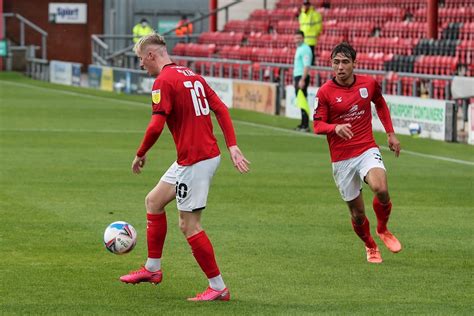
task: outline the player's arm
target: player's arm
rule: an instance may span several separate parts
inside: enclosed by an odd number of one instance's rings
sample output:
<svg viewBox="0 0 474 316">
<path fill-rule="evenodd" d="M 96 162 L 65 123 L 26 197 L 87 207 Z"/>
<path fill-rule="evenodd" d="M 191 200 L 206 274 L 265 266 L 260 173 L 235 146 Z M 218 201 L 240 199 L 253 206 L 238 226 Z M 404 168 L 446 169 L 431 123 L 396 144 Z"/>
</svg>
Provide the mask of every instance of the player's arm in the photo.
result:
<svg viewBox="0 0 474 316">
<path fill-rule="evenodd" d="M 168 82 L 157 79 L 153 85 L 152 98 L 152 117 L 145 133 L 145 135 L 141 144 L 132 163 L 132 171 L 138 174 L 145 165 L 146 155 L 147 151 L 153 146 L 161 134 L 165 124 L 167 115 L 172 111 L 172 99 L 170 96 L 173 94 L 172 89 Z"/>
<path fill-rule="evenodd" d="M 309 75 L 309 68 L 311 65 L 311 64 L 313 57 L 311 51 L 308 49 L 307 53 L 303 56 L 303 66 L 304 66 L 303 70 L 303 74 L 300 79 L 298 83 L 298 87 L 301 89 L 303 89 L 305 85 L 305 81 L 306 79 Z"/>
<path fill-rule="evenodd" d="M 329 106 L 324 94 L 319 92 L 318 92 L 316 100 L 315 109 L 313 117 L 313 125 L 315 134 L 321 134 L 326 135 L 330 134 L 335 133 L 340 137 L 347 140 L 353 138 L 353 133 L 351 129 L 352 128 L 351 124 L 334 124 L 328 123 L 329 111 Z"/>
<path fill-rule="evenodd" d="M 166 120 L 166 116 L 162 115 L 163 114 L 154 113 L 151 119 L 146 131 L 142 142 L 140 146 L 132 163 L 132 171 L 138 175 L 141 171 L 140 169 L 144 167 L 146 159 L 146 154 L 149 149 L 153 146 L 158 139 L 161 134 L 165 124 Z"/>
<path fill-rule="evenodd" d="M 225 140 L 233 163 L 237 170 L 242 173 L 245 173 L 249 171 L 249 166 L 250 162 L 244 156 L 237 145 L 235 133 L 230 115 L 227 107 L 220 99 L 214 91 L 206 84 L 206 94 L 210 104 L 210 107 L 215 114 L 219 125 L 224 135 Z"/>
<path fill-rule="evenodd" d="M 388 144 L 391 151 L 394 151 L 396 157 L 398 157 L 401 149 L 400 143 L 395 134 L 393 126 L 389 109 L 387 104 L 384 98 L 381 93 L 381 89 L 377 82 L 375 84 L 375 91 L 374 96 L 372 100 L 374 102 L 378 117 L 382 123 L 386 132 L 388 140 Z"/>
</svg>

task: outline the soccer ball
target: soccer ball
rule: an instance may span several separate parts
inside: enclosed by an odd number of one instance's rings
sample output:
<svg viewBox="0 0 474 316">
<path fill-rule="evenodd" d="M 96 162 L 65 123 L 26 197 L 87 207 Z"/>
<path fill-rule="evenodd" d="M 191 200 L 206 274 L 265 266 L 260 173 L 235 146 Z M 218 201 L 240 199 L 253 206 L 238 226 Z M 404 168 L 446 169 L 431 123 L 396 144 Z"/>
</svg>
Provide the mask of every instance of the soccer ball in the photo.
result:
<svg viewBox="0 0 474 316">
<path fill-rule="evenodd" d="M 421 127 L 419 123 L 410 123 L 409 125 L 409 129 L 410 135 L 414 136 L 418 136 L 421 132 Z"/>
<path fill-rule="evenodd" d="M 137 238 L 137 233 L 133 226 L 126 222 L 122 221 L 116 221 L 107 226 L 104 233 L 104 244 L 107 250 L 115 254 L 121 255 L 129 252 L 135 247 Z"/>
</svg>

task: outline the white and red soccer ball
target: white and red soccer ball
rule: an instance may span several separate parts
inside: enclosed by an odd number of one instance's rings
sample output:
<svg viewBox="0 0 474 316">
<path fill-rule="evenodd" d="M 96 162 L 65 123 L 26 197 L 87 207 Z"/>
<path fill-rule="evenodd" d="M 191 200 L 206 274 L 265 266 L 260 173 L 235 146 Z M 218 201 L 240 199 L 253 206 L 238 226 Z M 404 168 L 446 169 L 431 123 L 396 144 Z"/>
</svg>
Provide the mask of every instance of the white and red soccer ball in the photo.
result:
<svg viewBox="0 0 474 316">
<path fill-rule="evenodd" d="M 121 255 L 129 252 L 135 247 L 137 238 L 137 233 L 133 226 L 126 222 L 122 221 L 117 221 L 110 224 L 106 229 L 104 233 L 104 244 L 107 250 L 115 254 Z"/>
</svg>

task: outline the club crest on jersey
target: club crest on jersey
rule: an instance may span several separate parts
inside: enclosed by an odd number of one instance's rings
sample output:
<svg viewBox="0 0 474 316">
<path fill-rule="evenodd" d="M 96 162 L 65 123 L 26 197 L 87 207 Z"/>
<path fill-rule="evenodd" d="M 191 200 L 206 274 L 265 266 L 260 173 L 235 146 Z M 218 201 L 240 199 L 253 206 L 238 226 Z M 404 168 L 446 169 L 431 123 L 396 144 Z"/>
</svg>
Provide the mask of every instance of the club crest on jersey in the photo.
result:
<svg viewBox="0 0 474 316">
<path fill-rule="evenodd" d="M 160 89 L 156 89 L 158 90 L 153 90 L 152 93 L 152 99 L 153 103 L 158 104 L 160 103 L 161 99 Z"/>
<path fill-rule="evenodd" d="M 367 88 L 361 88 L 359 89 L 360 95 L 363 98 L 367 98 L 368 96 L 368 92 Z"/>
</svg>

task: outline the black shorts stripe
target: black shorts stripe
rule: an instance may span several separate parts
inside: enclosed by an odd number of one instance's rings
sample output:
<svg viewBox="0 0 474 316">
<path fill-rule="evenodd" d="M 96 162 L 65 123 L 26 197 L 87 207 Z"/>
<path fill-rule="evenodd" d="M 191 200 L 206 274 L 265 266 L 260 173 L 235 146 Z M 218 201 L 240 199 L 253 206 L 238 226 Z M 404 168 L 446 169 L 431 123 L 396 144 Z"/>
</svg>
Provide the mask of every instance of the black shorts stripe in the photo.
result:
<svg viewBox="0 0 474 316">
<path fill-rule="evenodd" d="M 199 211 L 205 209 L 205 205 L 204 207 L 197 208 L 192 210 L 192 212 Z"/>
<path fill-rule="evenodd" d="M 156 114 L 166 116 L 166 113 L 163 111 L 153 111 L 152 114 L 154 115 L 158 115 Z"/>
</svg>

